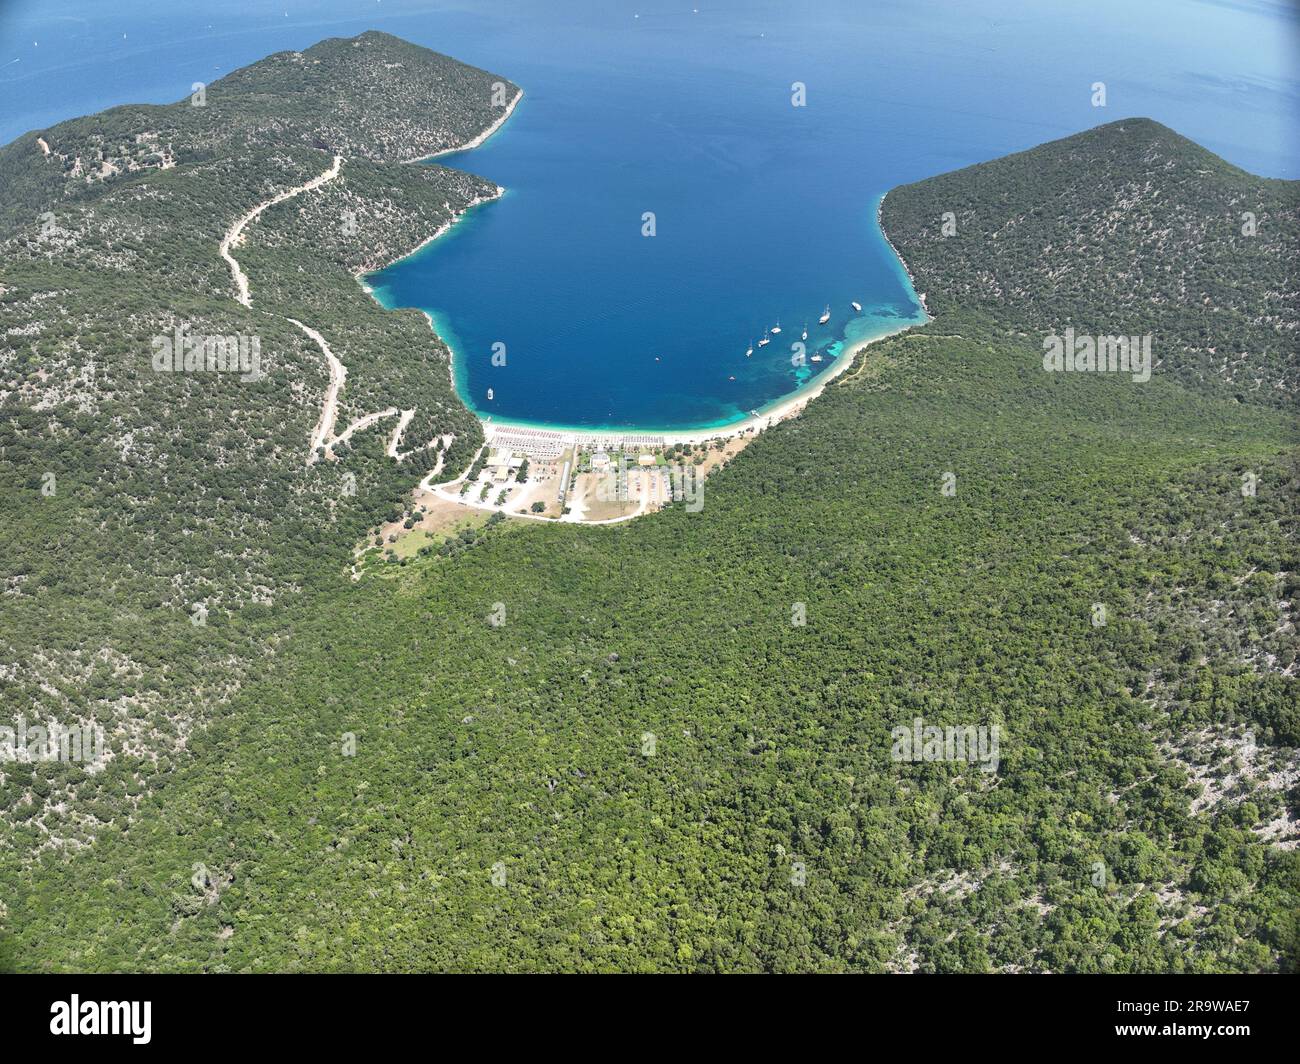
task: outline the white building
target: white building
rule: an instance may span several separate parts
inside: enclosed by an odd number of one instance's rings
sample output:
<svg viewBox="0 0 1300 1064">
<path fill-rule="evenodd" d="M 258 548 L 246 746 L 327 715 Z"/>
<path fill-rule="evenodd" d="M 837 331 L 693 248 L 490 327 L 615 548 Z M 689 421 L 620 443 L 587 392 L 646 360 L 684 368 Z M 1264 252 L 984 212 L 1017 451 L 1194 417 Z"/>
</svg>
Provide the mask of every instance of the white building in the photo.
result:
<svg viewBox="0 0 1300 1064">
<path fill-rule="evenodd" d="M 508 479 L 511 472 L 517 470 L 522 465 L 523 459 L 514 457 L 509 450 L 502 448 L 492 452 L 487 463 L 487 470 L 493 481 L 502 482 Z"/>
</svg>

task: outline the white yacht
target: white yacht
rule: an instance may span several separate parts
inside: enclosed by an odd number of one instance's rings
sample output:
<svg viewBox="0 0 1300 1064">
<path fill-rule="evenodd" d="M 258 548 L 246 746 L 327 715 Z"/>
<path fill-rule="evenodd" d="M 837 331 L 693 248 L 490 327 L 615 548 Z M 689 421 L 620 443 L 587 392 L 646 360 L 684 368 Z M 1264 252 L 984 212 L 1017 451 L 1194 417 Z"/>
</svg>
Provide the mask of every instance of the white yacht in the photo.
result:
<svg viewBox="0 0 1300 1064">
<path fill-rule="evenodd" d="M 851 305 L 854 311 L 860 313 L 862 309 L 861 304 L 856 301 L 852 301 Z"/>
<path fill-rule="evenodd" d="M 493 388 L 489 388 L 486 394 L 488 402 L 489 401 L 493 400 L 494 396 Z"/>
<path fill-rule="evenodd" d="M 779 334 L 782 330 L 778 319 L 778 321 L 772 329 L 771 332 L 774 334 Z"/>
<path fill-rule="evenodd" d="M 824 325 L 829 321 L 830 315 L 830 309 L 828 304 L 819 320 L 819 324 Z"/>
<path fill-rule="evenodd" d="M 758 347 L 763 347 L 770 343 L 770 338 L 767 333 L 767 330 L 765 330 L 764 336 L 758 343 Z"/>
</svg>

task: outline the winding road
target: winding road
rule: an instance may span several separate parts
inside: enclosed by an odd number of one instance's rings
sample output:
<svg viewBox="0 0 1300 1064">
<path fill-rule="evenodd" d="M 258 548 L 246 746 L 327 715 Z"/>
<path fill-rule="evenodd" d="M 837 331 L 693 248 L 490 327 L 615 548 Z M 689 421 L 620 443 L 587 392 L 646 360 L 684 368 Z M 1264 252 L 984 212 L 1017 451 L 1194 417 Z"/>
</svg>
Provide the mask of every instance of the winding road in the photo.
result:
<svg viewBox="0 0 1300 1064">
<path fill-rule="evenodd" d="M 415 413 L 414 409 L 401 411 L 393 407 L 358 418 L 339 435 L 334 433 L 337 420 L 339 395 L 346 381 L 347 369 L 333 353 L 328 343 L 319 331 L 290 316 L 289 321 L 318 345 L 326 360 L 330 377 L 320 416 L 310 438 L 307 465 L 315 464 L 321 452 L 332 457 L 332 447 L 347 440 L 354 434 L 385 418 L 398 416 L 399 420 L 385 452 L 395 460 L 406 456 L 398 451 L 402 435 Z M 231 252 L 242 243 L 245 229 L 270 207 L 302 194 L 319 188 L 339 175 L 343 161 L 342 155 L 335 155 L 331 167 L 308 182 L 281 192 L 257 205 L 232 223 L 220 245 L 219 252 L 229 267 L 236 290 L 236 300 L 250 309 L 252 305 L 249 279 Z"/>
<path fill-rule="evenodd" d="M 235 221 L 227 231 L 220 245 L 220 254 L 230 268 L 237 291 L 237 300 L 246 307 L 251 307 L 251 297 L 248 279 L 231 253 L 232 247 L 237 247 L 242 241 L 244 229 L 270 207 L 308 191 L 318 188 L 339 175 L 343 157 L 335 154 L 332 166 L 323 173 L 305 184 L 281 192 L 261 203 Z"/>
</svg>

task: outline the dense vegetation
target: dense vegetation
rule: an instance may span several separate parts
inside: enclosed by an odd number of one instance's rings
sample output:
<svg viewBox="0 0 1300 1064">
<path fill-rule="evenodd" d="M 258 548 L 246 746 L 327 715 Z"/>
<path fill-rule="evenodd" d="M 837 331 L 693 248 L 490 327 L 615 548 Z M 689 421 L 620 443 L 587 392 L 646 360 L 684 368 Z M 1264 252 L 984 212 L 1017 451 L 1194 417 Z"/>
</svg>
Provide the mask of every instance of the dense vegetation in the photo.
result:
<svg viewBox="0 0 1300 1064">
<path fill-rule="evenodd" d="M 939 317 L 959 308 L 980 308 L 1004 325 L 1017 325 L 1040 336 L 1070 328 L 1091 335 L 1151 335 L 1158 372 L 1195 388 L 1294 409 L 1300 388 L 1300 320 L 1300 189 L 1298 183 L 1255 177 L 1150 119 L 1128 119 L 1076 136 L 890 192 L 883 207 L 883 224 L 921 279 L 931 278 L 930 307 Z"/>
<path fill-rule="evenodd" d="M 1169 371 L 1140 386 L 1121 376 L 1043 373 L 1040 323 L 1067 323 L 1079 300 L 1043 255 L 993 256 L 1015 307 L 969 281 L 980 253 L 935 254 L 924 234 L 954 202 L 993 233 L 1016 217 L 1067 231 L 1132 179 L 1116 152 L 1154 127 L 1109 127 L 1066 141 L 1091 176 L 1068 190 L 1022 180 L 1012 203 L 981 167 L 892 192 L 884 222 L 938 315 L 929 326 L 881 342 L 798 418 L 768 431 L 708 481 L 701 512 L 678 507 L 617 527 L 499 521 L 457 547 L 351 577 L 343 562 L 366 510 L 389 511 L 395 480 L 419 472 L 379 460 L 379 437 L 312 469 L 241 464 L 237 483 L 284 506 L 316 478 L 357 470 L 357 498 L 305 519 L 259 529 L 269 601 L 232 603 L 219 624 L 167 637 L 128 583 L 66 583 L 102 552 L 112 575 L 123 529 L 139 524 L 138 567 L 187 581 L 220 539 L 221 512 L 185 553 L 168 556 L 154 501 L 170 478 L 203 477 L 192 452 L 160 449 L 104 533 L 86 522 L 97 504 L 75 492 L 17 504 L 65 433 L 20 399 L 23 434 L 4 441 L 6 540 L 35 540 L 17 556 L 33 566 L 47 543 L 70 558 L 14 583 L 7 599 L 50 644 L 147 627 L 158 667 L 157 699 L 178 701 L 201 655 L 220 651 L 242 670 L 242 685 L 190 729 L 183 749 L 150 764 L 142 788 L 127 758 L 80 782 L 76 800 L 93 805 L 93 846 L 52 845 L 28 814 L 3 843 L 0 962 L 23 970 L 827 970 L 1274 971 L 1299 964 L 1295 665 L 1297 433 L 1289 410 L 1226 396 L 1213 382 Z M 961 763 L 891 761 L 891 729 L 913 721 L 1000 727 L 1002 760 L 995 774 Z M 278 310 L 303 300 L 322 316 L 344 313 L 284 269 L 303 260 L 312 223 L 295 200 L 246 263 Z M 1132 260 L 1151 306 L 1175 300 L 1211 255 L 1187 227 L 1167 255 Z M 1255 243 L 1235 267 L 1215 258 L 1242 315 L 1265 305 L 1293 247 Z M 1133 201 L 1150 218 L 1203 153 L 1175 139 Z M 82 482 L 93 485 L 111 442 L 112 407 L 81 414 Z M 49 766 L 4 768 L 5 807 L 35 809 Z M 1191 349 L 1201 321 L 1162 312 L 1160 334 Z M 127 680 L 108 669 L 77 697 L 126 698 Z M 5 672 L 5 708 L 41 696 L 18 669 Z M 290 438 L 305 439 L 318 373 Z M 207 397 L 171 398 L 192 421 Z M 1275 191 L 1295 226 L 1295 187 Z M 1264 340 L 1243 325 L 1240 342 L 1252 355 Z M 1267 328 L 1294 331 L 1294 304 Z"/>
<path fill-rule="evenodd" d="M 58 204 L 95 199 L 106 186 L 129 184 L 160 169 L 215 160 L 247 150 L 256 154 L 255 174 L 278 152 L 296 145 L 379 162 L 406 162 L 465 145 L 493 123 L 518 89 L 506 80 L 383 33 L 372 31 L 351 39 L 328 39 L 303 52 L 280 52 L 209 85 L 191 97 L 172 105 L 130 105 L 26 134 L 0 150 L 0 186 L 6 190 L 0 205 L 0 235 L 31 224 L 33 216 Z"/>
<path fill-rule="evenodd" d="M 0 765 L 0 850 L 10 857 L 83 844 L 133 807 L 184 753 L 191 732 L 224 711 L 242 682 L 283 640 L 276 608 L 334 581 L 360 538 L 444 449 L 449 467 L 461 467 L 481 444 L 481 430 L 450 388 L 449 353 L 418 312 L 385 312 L 360 287 L 353 275 L 399 257 L 496 187 L 447 168 L 347 158 L 334 182 L 268 209 L 246 232 L 237 257 L 251 280 L 252 307 L 242 307 L 219 247 L 228 226 L 255 206 L 328 170 L 332 151 L 310 146 L 325 100 L 337 126 L 350 114 L 354 138 L 374 130 L 367 86 L 380 79 L 395 100 L 417 92 L 400 70 L 420 76 L 422 102 L 391 135 L 431 150 L 464 142 L 502 114 L 487 107 L 496 78 L 381 34 L 272 57 L 208 87 L 205 107 L 125 108 L 44 132 L 54 149 L 111 131 L 135 144 L 133 130 L 169 128 L 167 162 L 100 181 L 73 180 L 28 137 L 0 151 L 0 203 L 22 204 L 26 189 L 41 195 L 0 244 L 0 523 L 4 536 L 5 607 L 0 614 L 0 689 L 6 726 L 17 718 L 104 727 L 114 756 L 105 772 L 88 776 L 76 768 Z M 402 437 L 400 465 L 383 455 L 396 419 L 351 437 L 344 463 L 305 464 L 329 375 L 320 349 L 289 321 L 289 315 L 312 322 L 349 369 L 340 401 L 340 427 L 363 413 L 394 407 L 415 411 Z M 260 342 L 261 379 L 212 372 L 155 372 L 153 339 L 182 327 L 192 335 L 253 336 Z M 330 78 L 332 96 L 286 77 L 292 67 Z M 195 125 L 221 131 L 219 140 L 196 134 Z"/>
</svg>

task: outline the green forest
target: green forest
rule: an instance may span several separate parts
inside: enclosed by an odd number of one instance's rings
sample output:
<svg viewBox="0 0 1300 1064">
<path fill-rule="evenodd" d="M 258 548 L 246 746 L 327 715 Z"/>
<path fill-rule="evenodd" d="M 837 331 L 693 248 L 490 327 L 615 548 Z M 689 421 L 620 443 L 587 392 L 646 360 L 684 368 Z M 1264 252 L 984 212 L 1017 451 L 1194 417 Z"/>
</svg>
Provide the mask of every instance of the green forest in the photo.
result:
<svg viewBox="0 0 1300 1064">
<path fill-rule="evenodd" d="M 1247 175 L 1152 121 L 1132 120 L 888 192 L 881 223 L 927 297 L 932 322 L 873 344 L 800 416 L 766 431 L 708 480 L 704 502 L 605 527 L 498 519 L 444 550 L 353 573 L 354 550 L 432 466 L 444 432 L 449 471 L 471 464 L 483 440 L 448 384 L 445 349 L 420 314 L 380 310 L 352 276 L 400 254 L 492 188 L 461 173 L 348 157 L 337 184 L 267 211 L 239 257 L 252 282 L 253 307 L 236 304 L 216 248 L 225 226 L 266 192 L 319 174 L 349 142 L 288 136 L 272 168 L 253 134 L 192 150 L 177 118 L 174 165 L 66 196 L 0 151 L 0 190 L 18 189 L 0 267 L 0 533 L 5 538 L 0 684 L 4 715 L 105 723 L 114 757 L 94 773 L 73 764 L 0 762 L 0 971 L 1280 972 L 1300 967 L 1300 701 L 1297 696 L 1297 244 L 1300 186 Z M 419 387 L 418 453 L 397 463 L 383 453 L 384 432 L 359 433 L 335 463 L 303 461 L 326 377 L 317 349 L 283 319 L 297 309 L 338 340 L 353 416 Z M 148 373 L 148 337 L 179 317 L 261 336 L 269 375 L 259 382 Z M 1151 378 L 1043 371 L 1043 336 L 1071 325 L 1081 333 L 1154 333 L 1159 363 Z M 891 730 L 914 721 L 999 728 L 998 769 L 891 758 Z M 434 57 L 449 137 L 467 139 L 490 120 L 476 102 L 496 77 Z M 264 92 L 294 95 L 276 57 L 231 77 L 255 132 Z M 325 41 L 342 89 L 370 97 L 347 47 Z M 365 34 L 367 70 L 409 44 Z M 326 219 L 349 209 L 362 221 L 353 246 Z M 41 239 L 36 209 L 53 211 L 63 237 Z M 85 127 L 45 136 L 69 147 Z"/>
</svg>

